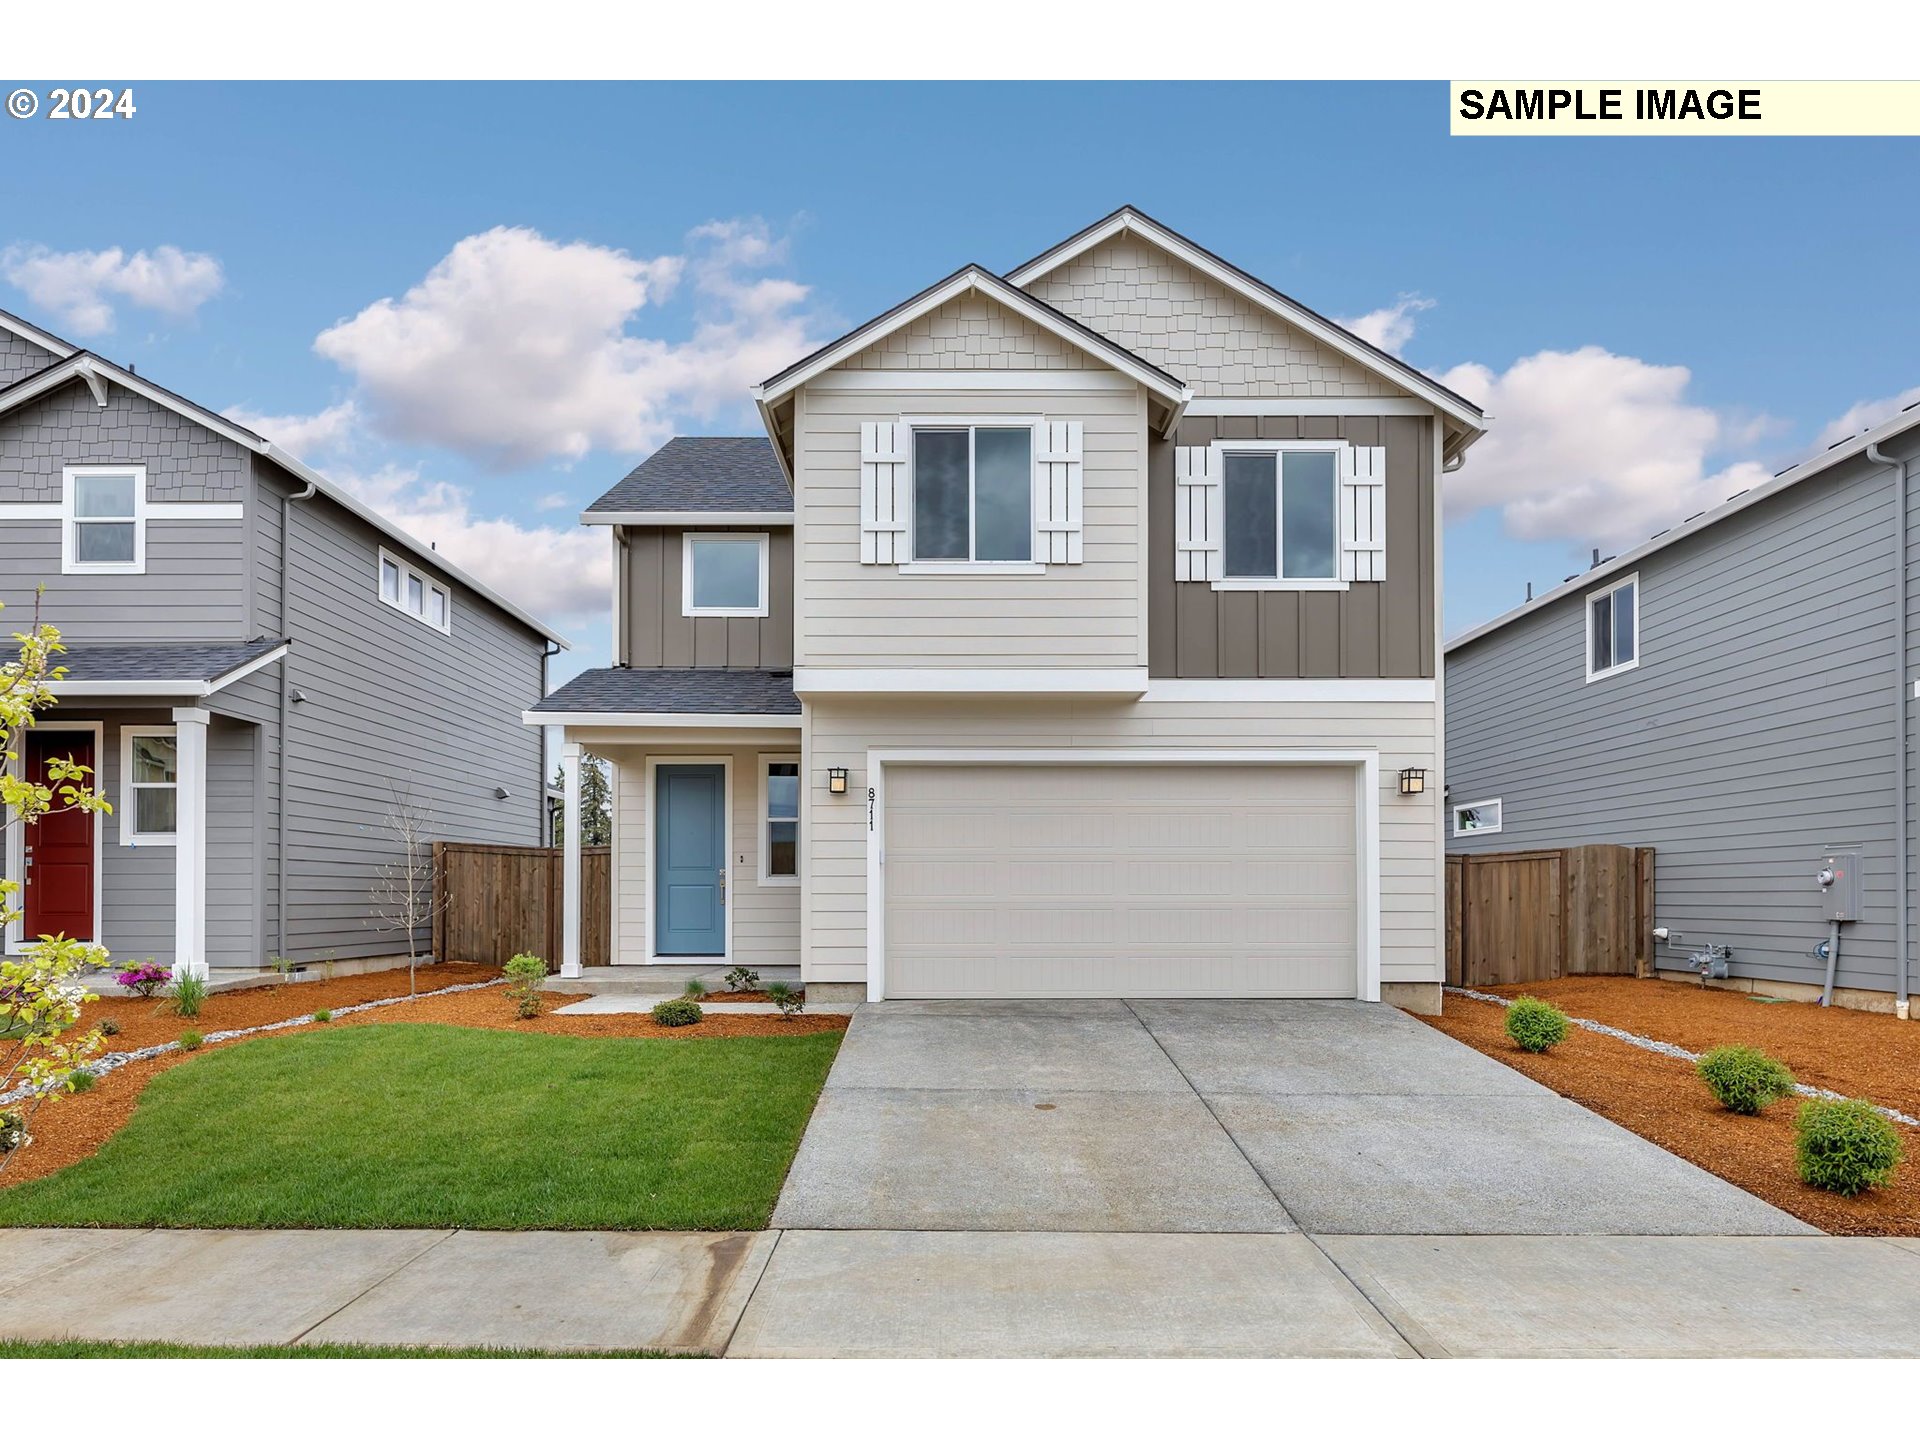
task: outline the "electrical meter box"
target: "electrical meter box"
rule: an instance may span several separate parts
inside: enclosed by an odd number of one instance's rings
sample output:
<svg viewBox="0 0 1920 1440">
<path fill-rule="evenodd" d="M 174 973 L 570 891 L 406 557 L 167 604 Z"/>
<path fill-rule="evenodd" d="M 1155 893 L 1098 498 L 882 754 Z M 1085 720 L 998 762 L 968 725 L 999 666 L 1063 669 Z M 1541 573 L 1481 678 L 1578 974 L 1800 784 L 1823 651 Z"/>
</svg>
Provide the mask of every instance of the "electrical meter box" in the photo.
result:
<svg viewBox="0 0 1920 1440">
<path fill-rule="evenodd" d="M 1861 857 L 1858 851 L 1834 851 L 1823 856 L 1818 863 L 1817 881 L 1822 895 L 1822 918 L 1830 921 L 1857 922 L 1861 915 Z"/>
</svg>

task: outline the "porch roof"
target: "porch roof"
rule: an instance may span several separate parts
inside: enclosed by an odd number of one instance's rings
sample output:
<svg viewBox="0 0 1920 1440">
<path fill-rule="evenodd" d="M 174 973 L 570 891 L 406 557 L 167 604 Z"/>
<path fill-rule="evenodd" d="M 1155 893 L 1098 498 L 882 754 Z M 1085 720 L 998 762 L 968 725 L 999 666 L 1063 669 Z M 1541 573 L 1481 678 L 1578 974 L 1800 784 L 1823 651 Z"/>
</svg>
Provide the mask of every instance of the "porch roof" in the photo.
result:
<svg viewBox="0 0 1920 1440">
<path fill-rule="evenodd" d="M 607 667 L 583 672 L 524 713 L 528 724 L 629 723 L 697 723 L 710 720 L 723 723 L 770 725 L 798 725 L 802 704 L 794 691 L 792 670 Z"/>
<path fill-rule="evenodd" d="M 152 695 L 158 697 L 201 697 L 217 692 L 248 674 L 281 658 L 292 644 L 285 638 L 267 636 L 241 642 L 112 644 L 74 644 L 53 658 L 66 672 L 65 677 L 48 685 L 57 696 Z"/>
</svg>

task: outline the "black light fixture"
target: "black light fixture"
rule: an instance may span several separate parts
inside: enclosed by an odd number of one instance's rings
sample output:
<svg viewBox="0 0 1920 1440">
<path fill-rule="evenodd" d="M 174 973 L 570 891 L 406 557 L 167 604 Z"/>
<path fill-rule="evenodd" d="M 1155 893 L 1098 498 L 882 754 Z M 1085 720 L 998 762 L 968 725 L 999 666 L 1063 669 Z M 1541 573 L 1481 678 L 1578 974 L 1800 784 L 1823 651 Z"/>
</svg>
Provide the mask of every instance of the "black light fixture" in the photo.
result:
<svg viewBox="0 0 1920 1440">
<path fill-rule="evenodd" d="M 1424 793 L 1426 782 L 1426 770 L 1422 768 L 1403 768 L 1399 773 L 1399 792 L 1403 795 L 1416 795 Z"/>
<path fill-rule="evenodd" d="M 831 767 L 828 772 L 829 780 L 829 793 L 837 795 L 842 795 L 848 792 L 848 770 L 843 767 Z"/>
</svg>

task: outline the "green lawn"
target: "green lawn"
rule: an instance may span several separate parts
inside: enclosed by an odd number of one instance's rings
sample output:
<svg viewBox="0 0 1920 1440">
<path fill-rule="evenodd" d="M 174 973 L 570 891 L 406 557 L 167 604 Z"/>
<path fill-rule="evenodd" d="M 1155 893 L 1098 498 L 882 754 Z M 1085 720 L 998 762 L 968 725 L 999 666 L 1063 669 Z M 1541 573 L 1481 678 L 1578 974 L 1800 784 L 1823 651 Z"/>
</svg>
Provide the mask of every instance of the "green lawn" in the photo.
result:
<svg viewBox="0 0 1920 1440">
<path fill-rule="evenodd" d="M 840 1040 L 839 1033 L 707 1041 L 585 1038 L 433 1026 L 387 1025 L 300 1034 L 215 1049 L 155 1077 L 129 1124 L 96 1155 L 52 1176 L 0 1192 L 0 1225 L 241 1228 L 715 1229 L 764 1227 Z"/>
<path fill-rule="evenodd" d="M 577 1352 L 483 1348 L 439 1348 L 335 1344 L 240 1346 L 206 1346 L 159 1342 L 124 1342 L 78 1340 L 46 1341 L 0 1340 L 0 1359 L 171 1359 L 175 1358 L 342 1359 L 458 1359 L 585 1358 L 589 1359 L 646 1358 L 700 1358 L 646 1350 Z"/>
</svg>

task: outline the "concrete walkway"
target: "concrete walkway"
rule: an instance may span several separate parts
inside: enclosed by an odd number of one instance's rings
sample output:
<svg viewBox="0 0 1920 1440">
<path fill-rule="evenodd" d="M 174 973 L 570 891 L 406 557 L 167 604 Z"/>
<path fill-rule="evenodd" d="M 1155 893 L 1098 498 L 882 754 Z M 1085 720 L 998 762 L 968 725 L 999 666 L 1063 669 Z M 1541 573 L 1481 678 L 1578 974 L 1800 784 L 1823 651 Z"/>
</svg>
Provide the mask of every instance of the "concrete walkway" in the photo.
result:
<svg viewBox="0 0 1920 1440">
<path fill-rule="evenodd" d="M 575 1351 L 639 1348 L 739 1356 L 1401 1356 L 1920 1356 L 1920 1241 L 1808 1237 L 1555 1237 L 789 1231 L 784 1233 L 33 1231 L 0 1231 L 0 1338 L 142 1339 L 214 1344 L 355 1342 L 385 1345 L 483 1345 Z"/>
</svg>

